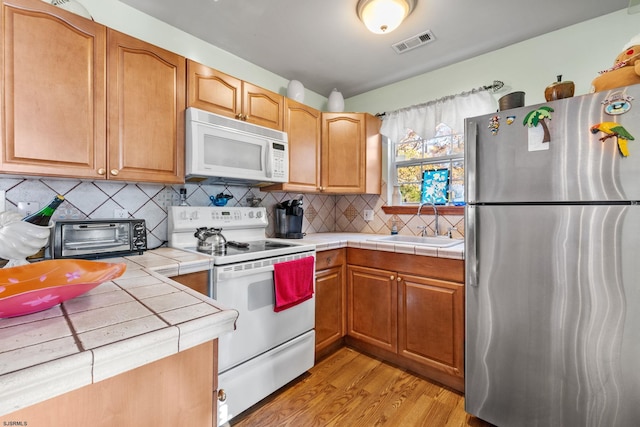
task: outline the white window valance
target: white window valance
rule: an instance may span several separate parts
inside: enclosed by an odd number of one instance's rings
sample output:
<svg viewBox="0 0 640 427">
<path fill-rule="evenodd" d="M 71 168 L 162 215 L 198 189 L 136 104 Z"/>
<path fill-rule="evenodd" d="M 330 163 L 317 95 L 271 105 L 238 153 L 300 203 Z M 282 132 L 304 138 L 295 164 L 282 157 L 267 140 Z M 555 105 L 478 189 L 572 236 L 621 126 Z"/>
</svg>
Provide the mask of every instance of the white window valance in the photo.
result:
<svg viewBox="0 0 640 427">
<path fill-rule="evenodd" d="M 392 141 L 399 141 L 407 135 L 408 128 L 412 130 L 417 134 L 426 139 L 434 137 L 437 126 L 442 123 L 446 124 L 457 132 L 464 133 L 464 118 L 486 114 L 496 111 L 496 101 L 486 89 L 478 89 L 442 98 L 423 104 L 417 105 L 386 113 L 384 117 L 380 132 Z"/>
</svg>

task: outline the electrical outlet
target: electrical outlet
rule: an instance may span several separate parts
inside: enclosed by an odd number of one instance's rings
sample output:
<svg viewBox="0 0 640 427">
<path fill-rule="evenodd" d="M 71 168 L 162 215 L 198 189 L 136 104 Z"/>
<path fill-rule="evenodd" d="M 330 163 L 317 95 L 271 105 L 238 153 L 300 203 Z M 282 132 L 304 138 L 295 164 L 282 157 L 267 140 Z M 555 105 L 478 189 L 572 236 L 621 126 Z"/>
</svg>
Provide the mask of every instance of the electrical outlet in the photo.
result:
<svg viewBox="0 0 640 427">
<path fill-rule="evenodd" d="M 374 218 L 374 211 L 370 209 L 365 209 L 364 212 L 364 220 L 367 221 L 372 221 Z"/>
<path fill-rule="evenodd" d="M 31 214 L 38 211 L 40 209 L 40 205 L 38 202 L 32 201 L 26 201 L 28 202 L 20 201 L 22 202 L 18 202 L 18 210 L 19 212 L 23 217 Z"/>
<path fill-rule="evenodd" d="M 114 218 L 120 218 L 125 219 L 128 217 L 128 213 L 126 209 L 119 208 L 115 208 L 114 211 L 113 216 L 114 214 Z"/>
</svg>

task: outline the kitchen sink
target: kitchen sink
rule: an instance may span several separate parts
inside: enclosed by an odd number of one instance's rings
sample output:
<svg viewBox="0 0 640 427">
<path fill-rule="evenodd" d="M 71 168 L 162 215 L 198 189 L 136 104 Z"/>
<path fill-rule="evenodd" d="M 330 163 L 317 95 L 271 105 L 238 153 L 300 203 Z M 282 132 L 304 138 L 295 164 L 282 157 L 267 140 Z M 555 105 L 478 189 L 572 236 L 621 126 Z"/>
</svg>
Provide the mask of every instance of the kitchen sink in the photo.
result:
<svg viewBox="0 0 640 427">
<path fill-rule="evenodd" d="M 463 243 L 465 241 L 461 239 L 453 239 L 445 237 L 424 236 L 426 237 L 416 236 L 393 235 L 382 237 L 367 239 L 371 241 L 395 243 L 413 245 L 417 245 L 441 248 L 449 247 Z"/>
</svg>

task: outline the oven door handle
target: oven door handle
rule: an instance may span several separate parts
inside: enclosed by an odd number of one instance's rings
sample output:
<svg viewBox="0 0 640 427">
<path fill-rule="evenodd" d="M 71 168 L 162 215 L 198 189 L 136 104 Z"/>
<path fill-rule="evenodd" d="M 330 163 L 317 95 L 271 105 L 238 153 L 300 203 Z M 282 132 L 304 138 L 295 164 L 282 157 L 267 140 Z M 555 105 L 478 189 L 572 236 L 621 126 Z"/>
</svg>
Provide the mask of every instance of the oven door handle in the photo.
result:
<svg viewBox="0 0 640 427">
<path fill-rule="evenodd" d="M 217 272 L 216 277 L 217 280 L 227 280 L 232 279 L 265 273 L 274 271 L 274 265 L 270 265 L 268 266 L 260 267 L 243 270 L 232 271 L 221 271 Z"/>
</svg>

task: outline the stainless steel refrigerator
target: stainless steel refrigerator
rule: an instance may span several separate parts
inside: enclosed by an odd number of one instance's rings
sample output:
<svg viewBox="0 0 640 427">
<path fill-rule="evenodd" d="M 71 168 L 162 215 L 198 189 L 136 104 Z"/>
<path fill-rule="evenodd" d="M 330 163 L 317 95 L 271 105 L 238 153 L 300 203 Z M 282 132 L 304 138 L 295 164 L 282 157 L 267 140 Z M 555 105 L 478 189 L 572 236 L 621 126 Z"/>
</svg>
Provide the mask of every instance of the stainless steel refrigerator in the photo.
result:
<svg viewBox="0 0 640 427">
<path fill-rule="evenodd" d="M 466 282 L 465 411 L 498 426 L 581 426 L 623 427 L 640 425 L 640 205 L 640 85 L 555 101 L 467 119 L 465 157 L 466 178 L 465 247 Z"/>
</svg>

